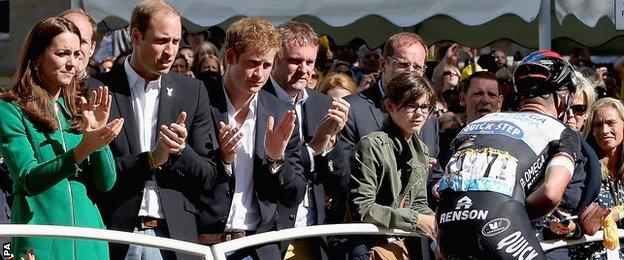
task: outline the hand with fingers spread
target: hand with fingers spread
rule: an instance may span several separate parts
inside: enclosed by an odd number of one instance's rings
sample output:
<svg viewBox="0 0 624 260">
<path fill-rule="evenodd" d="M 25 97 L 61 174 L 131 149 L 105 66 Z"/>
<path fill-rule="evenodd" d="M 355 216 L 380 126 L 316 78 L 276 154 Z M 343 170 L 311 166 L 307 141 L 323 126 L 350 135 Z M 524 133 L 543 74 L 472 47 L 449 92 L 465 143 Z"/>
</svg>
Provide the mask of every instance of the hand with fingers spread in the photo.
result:
<svg viewBox="0 0 624 260">
<path fill-rule="evenodd" d="M 236 158 L 236 155 L 242 146 L 242 140 L 243 134 L 238 126 L 228 125 L 222 122 L 219 122 L 219 132 L 218 141 L 220 149 L 220 154 L 222 159 L 224 163 L 230 164 L 234 162 Z"/>
<path fill-rule="evenodd" d="M 309 144 L 310 148 L 314 151 L 314 155 L 318 155 L 332 147 L 336 143 L 330 141 L 340 132 L 347 122 L 350 105 L 348 102 L 341 98 L 340 98 L 333 101 L 331 106 L 326 114 L 317 125 L 314 136 Z"/>
<path fill-rule="evenodd" d="M 283 158 L 284 153 L 289 140 L 295 127 L 296 113 L 294 110 L 288 110 L 282 117 L 279 123 L 274 130 L 274 117 L 272 116 L 269 117 L 265 134 L 265 148 L 266 154 L 270 160 L 274 161 Z"/>
<path fill-rule="evenodd" d="M 118 118 L 106 124 L 108 119 L 112 97 L 108 93 L 108 87 L 99 87 L 97 91 L 92 91 L 90 100 L 88 101 L 83 97 L 81 97 L 81 104 L 83 123 L 82 135 L 82 140 L 74 149 L 74 158 L 77 164 L 82 163 L 87 156 L 97 150 L 105 146 L 113 140 L 118 135 L 122 128 L 124 122 L 124 118 Z"/>
<path fill-rule="evenodd" d="M 82 115 L 88 120 L 86 121 L 90 123 L 90 127 L 95 129 L 106 125 L 109 117 L 109 113 L 112 100 L 112 96 L 108 94 L 108 87 L 104 86 L 100 86 L 97 91 L 93 90 L 90 94 L 89 103 L 84 97 L 80 97 L 81 101 L 83 105 L 82 110 Z"/>
<path fill-rule="evenodd" d="M 185 147 L 185 144 L 187 136 L 187 131 L 185 126 L 186 116 L 186 112 L 182 111 L 179 115 L 175 123 L 170 124 L 170 126 L 162 125 L 160 126 L 160 130 L 156 145 L 151 152 L 152 157 L 154 160 L 155 166 L 160 166 L 166 163 L 170 154 L 179 155 Z"/>
</svg>

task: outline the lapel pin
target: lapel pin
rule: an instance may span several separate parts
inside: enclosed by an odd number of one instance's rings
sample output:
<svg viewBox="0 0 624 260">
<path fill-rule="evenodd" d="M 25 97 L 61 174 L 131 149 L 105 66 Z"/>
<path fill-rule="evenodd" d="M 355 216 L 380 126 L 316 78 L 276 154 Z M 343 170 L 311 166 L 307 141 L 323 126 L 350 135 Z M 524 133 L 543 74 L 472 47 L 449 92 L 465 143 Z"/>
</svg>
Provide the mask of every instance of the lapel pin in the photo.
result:
<svg viewBox="0 0 624 260">
<path fill-rule="evenodd" d="M 173 89 L 169 87 L 166 87 L 167 92 L 167 96 L 171 97 L 173 92 Z"/>
</svg>

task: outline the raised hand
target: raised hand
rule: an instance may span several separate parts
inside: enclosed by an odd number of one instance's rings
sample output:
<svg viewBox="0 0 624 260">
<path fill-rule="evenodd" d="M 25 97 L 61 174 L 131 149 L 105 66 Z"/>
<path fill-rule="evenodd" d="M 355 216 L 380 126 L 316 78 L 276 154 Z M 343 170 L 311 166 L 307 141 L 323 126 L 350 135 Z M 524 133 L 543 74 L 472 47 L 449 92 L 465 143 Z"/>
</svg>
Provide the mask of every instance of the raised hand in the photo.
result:
<svg viewBox="0 0 624 260">
<path fill-rule="evenodd" d="M 87 122 L 88 126 L 94 129 L 99 128 L 107 124 L 109 116 L 110 109 L 112 97 L 108 93 L 108 87 L 104 86 L 100 86 L 97 90 L 93 90 L 90 94 L 89 102 L 83 97 L 81 97 L 81 106 L 82 110 L 83 122 Z"/>
<path fill-rule="evenodd" d="M 362 91 L 367 89 L 371 87 L 376 81 L 376 77 L 379 76 L 379 73 L 375 72 L 373 73 L 372 73 L 364 75 L 357 89 L 358 91 Z"/>
<path fill-rule="evenodd" d="M 342 130 L 348 119 L 348 115 L 350 107 L 349 103 L 343 99 L 340 98 L 335 100 L 325 116 L 320 121 L 317 126 L 313 137 L 309 144 L 310 148 L 314 151 L 314 155 L 317 155 L 330 148 L 336 143 L 330 141 Z"/>
<path fill-rule="evenodd" d="M 107 123 L 112 97 L 108 93 L 108 88 L 104 86 L 100 86 L 97 91 L 92 91 L 90 100 L 88 102 L 84 97 L 80 97 L 83 123 L 82 130 L 82 140 L 74 149 L 74 158 L 76 163 L 80 164 L 88 155 L 110 143 L 118 135 L 122 128 L 124 122 L 123 118 L 119 118 Z"/>
<path fill-rule="evenodd" d="M 289 140 L 295 127 L 296 113 L 294 110 L 288 110 L 282 117 L 276 129 L 273 129 L 274 125 L 274 120 L 273 116 L 270 116 L 267 125 L 265 133 L 265 147 L 266 155 L 272 160 L 276 160 L 282 158 Z"/>
<path fill-rule="evenodd" d="M 238 126 L 227 125 L 223 122 L 219 122 L 219 132 L 218 141 L 220 149 L 220 154 L 223 161 L 224 162 L 229 164 L 233 163 L 236 158 L 236 155 L 242 146 L 242 140 L 243 134 Z"/>
</svg>

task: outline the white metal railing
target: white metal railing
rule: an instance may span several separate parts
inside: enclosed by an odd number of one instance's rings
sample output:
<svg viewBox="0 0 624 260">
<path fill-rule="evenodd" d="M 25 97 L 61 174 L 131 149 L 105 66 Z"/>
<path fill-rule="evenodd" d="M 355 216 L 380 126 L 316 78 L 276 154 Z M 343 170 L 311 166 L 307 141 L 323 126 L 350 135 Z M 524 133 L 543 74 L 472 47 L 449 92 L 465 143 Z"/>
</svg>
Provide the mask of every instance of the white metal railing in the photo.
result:
<svg viewBox="0 0 624 260">
<path fill-rule="evenodd" d="M 172 239 L 144 235 L 118 231 L 80 227 L 66 226 L 18 224 L 0 224 L 0 237 L 61 237 L 89 239 L 107 241 L 116 243 L 141 245 L 202 256 L 205 260 L 213 260 L 213 254 L 210 247 L 194 243 Z"/>
<path fill-rule="evenodd" d="M 10 224 L 0 224 L 0 237 L 60 237 L 89 239 L 105 241 L 116 243 L 141 245 L 202 256 L 205 260 L 225 260 L 227 253 L 240 249 L 275 242 L 310 237 L 337 235 L 385 235 L 408 236 L 417 236 L 416 234 L 397 229 L 384 229 L 368 223 L 352 223 L 350 224 L 342 224 L 320 225 L 266 232 L 217 244 L 211 247 L 189 242 L 172 239 L 144 235 L 118 231 L 66 226 L 38 225 Z M 599 231 L 593 236 L 586 235 L 578 239 L 560 240 L 550 240 L 541 242 L 542 249 L 547 252 L 558 248 L 603 240 L 603 232 Z M 624 229 L 618 229 L 618 235 L 620 239 L 624 238 Z"/>
<path fill-rule="evenodd" d="M 364 223 L 359 223 L 355 224 L 342 224 L 320 225 L 274 231 L 249 236 L 234 240 L 213 245 L 212 248 L 215 260 L 226 260 L 225 254 L 240 249 L 264 244 L 274 242 L 300 238 L 335 235 L 386 235 L 409 236 L 416 236 L 416 234 L 397 229 L 388 229 L 380 228 L 372 224 Z M 599 241 L 603 241 L 603 232 L 599 231 L 593 236 L 586 235 L 578 239 L 560 240 L 552 240 L 544 241 L 540 243 L 545 252 L 559 248 L 579 244 Z M 618 229 L 620 239 L 624 238 L 624 230 Z"/>
<path fill-rule="evenodd" d="M 239 249 L 280 241 L 290 240 L 300 238 L 324 236 L 337 235 L 386 235 L 409 236 L 417 236 L 416 234 L 397 229 L 386 229 L 378 227 L 373 224 L 365 223 L 353 223 L 351 224 L 341 224 L 319 225 L 295 228 L 267 232 L 241 238 L 213 245 L 212 248 L 215 260 L 225 260 L 226 253 L 235 251 Z"/>
<path fill-rule="evenodd" d="M 563 247 L 564 247 L 591 242 L 603 241 L 603 231 L 601 230 L 592 236 L 586 235 L 578 239 L 554 240 L 549 240 L 541 242 L 541 246 L 544 251 L 548 251 Z M 618 229 L 618 235 L 620 239 L 624 238 L 624 229 Z"/>
</svg>

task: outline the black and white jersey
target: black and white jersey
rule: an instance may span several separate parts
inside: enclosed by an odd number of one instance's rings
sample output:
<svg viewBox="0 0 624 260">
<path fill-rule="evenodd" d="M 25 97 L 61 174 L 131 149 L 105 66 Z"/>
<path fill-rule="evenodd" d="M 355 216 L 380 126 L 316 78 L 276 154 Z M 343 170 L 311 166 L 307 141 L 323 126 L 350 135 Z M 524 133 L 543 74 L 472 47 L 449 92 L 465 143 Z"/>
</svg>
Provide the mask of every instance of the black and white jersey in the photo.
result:
<svg viewBox="0 0 624 260">
<path fill-rule="evenodd" d="M 543 179 L 546 166 L 554 154 L 567 153 L 575 160 L 580 152 L 580 140 L 578 134 L 554 118 L 543 114 L 528 112 L 517 113 L 492 113 L 470 123 L 462 129 L 453 142 L 454 154 L 447 165 L 444 176 L 440 181 L 439 190 L 450 189 L 457 191 L 491 191 L 501 193 L 524 203 L 525 197 L 531 193 Z"/>
</svg>

